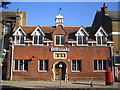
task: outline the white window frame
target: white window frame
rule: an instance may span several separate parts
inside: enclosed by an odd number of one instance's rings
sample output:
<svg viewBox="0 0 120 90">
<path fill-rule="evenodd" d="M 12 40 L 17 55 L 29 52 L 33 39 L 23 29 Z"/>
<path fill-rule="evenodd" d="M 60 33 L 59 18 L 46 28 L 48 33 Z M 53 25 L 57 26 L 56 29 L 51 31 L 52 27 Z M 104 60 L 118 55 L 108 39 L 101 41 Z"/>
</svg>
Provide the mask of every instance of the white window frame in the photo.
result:
<svg viewBox="0 0 120 90">
<path fill-rule="evenodd" d="M 101 40 L 101 44 L 98 44 L 98 36 L 96 36 L 96 40 L 97 46 L 107 46 L 107 37 L 105 36 L 104 35 L 106 42 L 106 44 L 103 44 L 102 38 L 103 36 L 99 36 Z"/>
<path fill-rule="evenodd" d="M 77 69 L 77 61 L 80 61 L 81 66 L 80 64 L 80 66 L 81 70 L 79 70 L 81 71 L 77 70 L 74 71 L 72 65 L 73 67 L 73 60 L 71 60 L 71 71 L 73 72 L 82 72 L 82 60 L 75 60 L 76 62 L 76 69 Z"/>
<path fill-rule="evenodd" d="M 83 36 L 81 34 L 81 36 L 80 35 L 75 38 L 77 38 L 77 46 L 88 46 L 88 36 L 84 36 L 86 37 L 87 44 L 83 44 Z M 82 44 L 78 44 L 78 38 L 79 36 L 82 38 Z"/>
<path fill-rule="evenodd" d="M 67 57 L 67 53 L 65 52 L 54 52 L 53 56 L 55 60 L 56 59 L 66 59 Z M 65 54 L 65 57 L 56 57 L 56 54 Z"/>
<path fill-rule="evenodd" d="M 57 46 L 65 46 L 61 44 L 61 39 L 62 36 L 64 36 L 65 39 L 65 35 L 59 35 L 55 35 L 55 40 L 54 38 L 55 41 L 54 42 L 55 44 L 53 45 Z M 56 43 L 56 37 L 59 36 L 60 38 L 60 43 L 59 41 L 60 44 L 58 45 Z M 64 42 L 65 42 L 65 41 L 64 40 Z"/>
<path fill-rule="evenodd" d="M 42 60 L 39 60 L 38 61 L 38 72 L 47 72 L 49 71 L 44 69 L 44 64 L 43 65 L 43 70 L 39 70 L 40 68 L 40 61 Z M 49 61 L 47 60 L 43 60 L 42 59 L 43 63 L 45 63 L 45 61 Z M 49 66 L 48 68 L 49 65 L 47 67 L 49 70 Z M 47 63 L 49 64 L 49 62 Z"/>
<path fill-rule="evenodd" d="M 25 45 L 25 41 L 26 37 L 23 35 L 16 35 L 14 36 L 15 40 L 14 41 L 15 45 Z M 21 36 L 25 37 L 24 38 L 24 44 L 20 44 Z M 15 37 L 19 36 L 19 43 L 16 43 L 17 38 Z"/>
<path fill-rule="evenodd" d="M 18 70 L 15 70 L 15 63 L 16 59 L 15 61 L 14 59 L 14 71 L 18 71 L 25 72 L 29 71 L 24 69 L 24 64 L 25 60 L 22 60 L 23 62 L 23 66 L 22 64 L 23 67 L 23 70 L 20 70 L 20 62 L 21 60 L 17 60 L 18 61 Z"/>
<path fill-rule="evenodd" d="M 115 55 L 114 58 L 114 65 L 120 65 L 120 64 L 116 64 L 115 61 L 115 57 L 119 56 L 120 57 L 119 55 Z"/>
<path fill-rule="evenodd" d="M 108 67 L 107 66 L 107 62 L 108 64 L 107 60 L 94 60 L 93 63 L 93 68 L 94 72 L 103 72 L 107 71 Z M 98 62 L 101 61 L 102 61 L 102 70 L 99 70 L 99 67 L 98 64 L 99 66 Z M 106 61 L 106 70 L 103 70 L 103 61 Z M 94 70 L 94 65 L 95 67 L 94 61 L 97 61 L 97 70 Z"/>
<path fill-rule="evenodd" d="M 33 39 L 32 43 L 33 45 L 42 46 L 45 44 L 41 43 L 43 44 L 39 44 L 39 36 L 41 36 L 41 35 L 33 35 L 33 37 L 32 35 Z M 37 44 L 34 44 L 34 36 L 37 36 Z M 44 37 L 42 36 L 42 42 L 44 39 Z"/>
</svg>

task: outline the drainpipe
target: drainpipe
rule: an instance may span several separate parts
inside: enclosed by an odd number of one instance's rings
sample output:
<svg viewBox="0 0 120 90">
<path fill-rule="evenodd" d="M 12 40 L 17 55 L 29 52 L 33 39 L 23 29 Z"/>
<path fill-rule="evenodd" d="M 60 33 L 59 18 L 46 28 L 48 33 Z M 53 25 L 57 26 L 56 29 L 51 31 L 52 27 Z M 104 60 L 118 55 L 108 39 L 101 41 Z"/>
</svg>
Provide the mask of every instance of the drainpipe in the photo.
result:
<svg viewBox="0 0 120 90">
<path fill-rule="evenodd" d="M 13 71 L 12 73 L 13 69 L 13 60 L 14 50 L 14 46 L 12 42 L 12 53 L 10 65 L 11 66 L 10 69 L 10 82 L 12 79 Z"/>
<path fill-rule="evenodd" d="M 114 61 L 113 56 L 113 46 L 110 47 L 111 51 L 111 56 L 112 66 L 111 71 L 113 71 L 113 82 L 114 80 L 114 63 L 113 59 Z"/>
</svg>

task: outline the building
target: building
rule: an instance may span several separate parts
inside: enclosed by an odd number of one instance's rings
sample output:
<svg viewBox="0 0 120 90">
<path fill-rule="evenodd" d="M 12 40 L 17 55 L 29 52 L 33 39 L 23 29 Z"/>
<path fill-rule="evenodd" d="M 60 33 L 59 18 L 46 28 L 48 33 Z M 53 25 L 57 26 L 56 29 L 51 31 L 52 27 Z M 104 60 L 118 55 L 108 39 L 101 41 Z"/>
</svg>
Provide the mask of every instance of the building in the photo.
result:
<svg viewBox="0 0 120 90">
<path fill-rule="evenodd" d="M 116 80 L 120 79 L 120 42 L 119 44 L 120 40 L 120 30 L 119 26 L 120 22 L 120 16 L 119 18 L 120 11 L 108 11 L 107 9 L 108 7 L 106 5 L 105 3 L 101 9 L 101 11 L 97 11 L 95 17 L 95 19 L 94 19 L 92 27 L 97 27 L 102 25 L 104 29 L 105 28 L 107 31 L 108 29 L 110 33 L 109 35 L 112 39 L 114 41 L 113 48 L 114 46 L 113 51 L 113 56 L 114 64 L 113 62 L 114 70 L 113 68 L 114 74 L 115 80 Z"/>
<path fill-rule="evenodd" d="M 1 17 L 0 20 L 0 57 L 1 55 L 0 60 L 0 66 L 3 67 L 2 70 L 3 68 L 2 72 L 3 76 L 2 74 L 3 78 L 2 79 L 6 78 L 5 77 L 7 64 L 6 61 L 7 56 L 8 58 L 9 46 L 9 39 L 11 31 L 14 27 L 15 26 L 19 25 L 26 26 L 26 18 L 27 16 L 25 12 L 20 12 L 20 11 L 18 8 L 16 12 L 0 12 Z"/>
<path fill-rule="evenodd" d="M 64 18 L 60 13 L 55 17 L 56 25 L 54 26 L 16 26 L 13 30 L 12 34 L 9 40 L 10 40 L 9 57 L 7 61 L 8 61 L 7 74 L 6 78 L 12 80 L 46 80 L 53 81 L 61 79 L 66 81 L 77 80 L 89 80 L 93 77 L 94 80 L 105 80 L 106 78 L 106 71 L 112 71 L 112 52 L 112 46 L 113 42 L 109 35 L 112 32 L 107 32 L 110 30 L 104 29 L 102 25 L 98 27 L 84 27 L 82 26 L 78 27 L 68 26 L 64 26 Z"/>
</svg>

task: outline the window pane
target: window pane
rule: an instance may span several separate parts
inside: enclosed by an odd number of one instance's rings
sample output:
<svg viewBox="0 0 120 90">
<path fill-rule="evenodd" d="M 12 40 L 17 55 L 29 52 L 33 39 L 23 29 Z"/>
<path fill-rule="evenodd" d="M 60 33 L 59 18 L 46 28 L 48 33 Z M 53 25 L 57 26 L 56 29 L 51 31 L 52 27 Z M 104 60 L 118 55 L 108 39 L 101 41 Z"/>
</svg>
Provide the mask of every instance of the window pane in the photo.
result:
<svg viewBox="0 0 120 90">
<path fill-rule="evenodd" d="M 19 36 L 16 36 L 16 44 L 19 44 Z"/>
<path fill-rule="evenodd" d="M 76 71 L 76 60 L 72 60 L 72 70 L 75 71 Z"/>
<path fill-rule="evenodd" d="M 97 36 L 97 43 L 100 44 L 101 44 L 101 36 Z"/>
<path fill-rule="evenodd" d="M 83 44 L 87 44 L 86 36 L 83 36 Z"/>
<path fill-rule="evenodd" d="M 60 37 L 58 36 L 56 36 L 56 45 L 59 45 L 60 43 Z"/>
<path fill-rule="evenodd" d="M 80 36 L 78 36 L 78 44 L 82 44 L 82 37 Z"/>
<path fill-rule="evenodd" d="M 98 70 L 102 70 L 102 60 L 98 60 Z"/>
<path fill-rule="evenodd" d="M 23 70 L 23 60 L 20 60 L 19 70 Z"/>
<path fill-rule="evenodd" d="M 107 65 L 106 62 L 107 64 L 106 60 L 103 60 L 103 70 L 107 70 Z"/>
<path fill-rule="evenodd" d="M 94 70 L 97 70 L 97 60 L 95 60 L 94 63 Z"/>
<path fill-rule="evenodd" d="M 81 71 L 81 61 L 79 60 L 77 60 L 77 71 Z"/>
<path fill-rule="evenodd" d="M 15 70 L 18 70 L 18 60 L 15 60 Z"/>
<path fill-rule="evenodd" d="M 48 60 L 43 60 L 45 61 L 44 64 L 44 70 L 47 71 L 48 71 Z"/>
<path fill-rule="evenodd" d="M 104 36 L 102 36 L 102 44 L 106 44 L 106 37 Z"/>
<path fill-rule="evenodd" d="M 42 36 L 39 36 L 39 44 L 42 44 L 43 43 Z"/>
<path fill-rule="evenodd" d="M 43 70 L 43 60 L 40 60 L 40 63 L 39 66 L 40 64 L 39 68 L 40 66 L 39 70 Z"/>
<path fill-rule="evenodd" d="M 64 45 L 65 43 L 65 36 L 63 35 L 61 35 L 61 45 Z"/>
<path fill-rule="evenodd" d="M 24 44 L 24 36 L 21 36 L 20 44 Z"/>
<path fill-rule="evenodd" d="M 35 36 L 34 37 L 34 44 L 37 44 L 37 38 L 39 37 Z"/>
<path fill-rule="evenodd" d="M 28 68 L 28 61 L 26 60 L 24 60 L 24 70 L 26 70 L 27 72 Z"/>
</svg>

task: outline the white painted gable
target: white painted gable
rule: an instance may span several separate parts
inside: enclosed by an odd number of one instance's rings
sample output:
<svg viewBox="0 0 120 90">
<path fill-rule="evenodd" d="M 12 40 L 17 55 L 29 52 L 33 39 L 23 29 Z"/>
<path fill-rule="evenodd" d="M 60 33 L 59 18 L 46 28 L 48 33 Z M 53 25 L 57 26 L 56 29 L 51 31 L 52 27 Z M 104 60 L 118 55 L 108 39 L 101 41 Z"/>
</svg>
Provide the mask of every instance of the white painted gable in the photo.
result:
<svg viewBox="0 0 120 90">
<path fill-rule="evenodd" d="M 75 35 L 76 36 L 90 36 L 88 34 L 82 26 Z"/>
<path fill-rule="evenodd" d="M 101 26 L 96 33 L 95 36 L 109 36 L 107 34 Z"/>
<path fill-rule="evenodd" d="M 18 35 L 25 35 L 26 37 L 26 34 L 22 28 L 20 26 L 13 34 L 13 36 Z"/>
<path fill-rule="evenodd" d="M 34 35 L 40 35 L 45 36 L 45 35 L 40 28 L 41 27 L 37 27 L 32 33 L 31 35 L 33 36 Z"/>
</svg>

